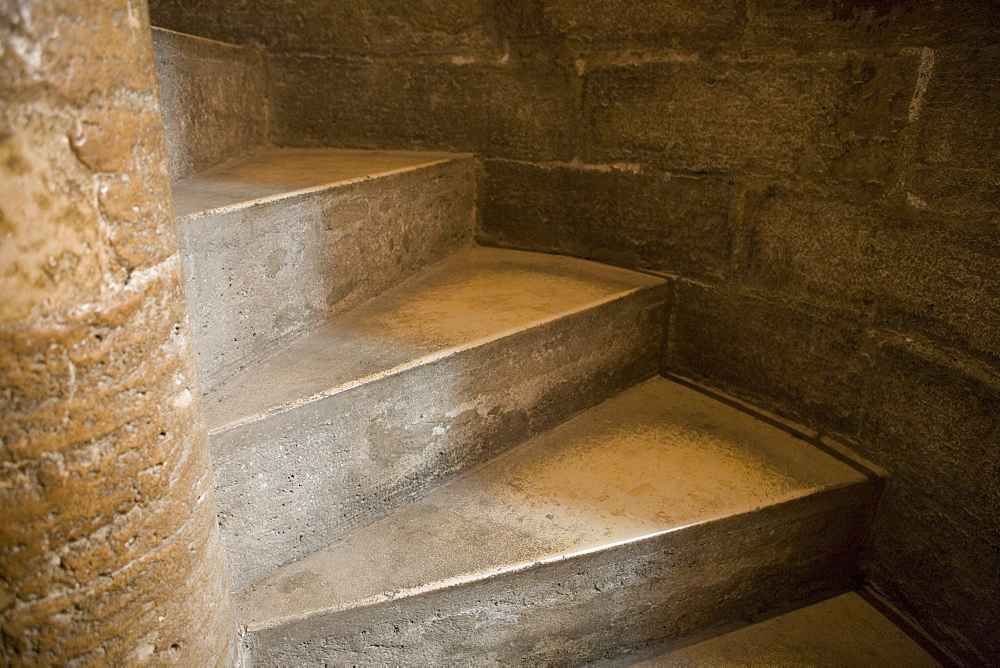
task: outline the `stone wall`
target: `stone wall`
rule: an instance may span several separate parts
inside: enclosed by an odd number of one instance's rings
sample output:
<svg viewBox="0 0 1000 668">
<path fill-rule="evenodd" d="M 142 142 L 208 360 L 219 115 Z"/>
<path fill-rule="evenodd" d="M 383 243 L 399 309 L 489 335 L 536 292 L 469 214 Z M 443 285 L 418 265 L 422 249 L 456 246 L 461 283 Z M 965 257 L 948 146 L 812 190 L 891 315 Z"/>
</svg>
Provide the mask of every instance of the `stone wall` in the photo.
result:
<svg viewBox="0 0 1000 668">
<path fill-rule="evenodd" d="M 0 5 L 0 438 L 0 665 L 233 665 L 236 634 L 230 621 L 225 569 L 215 518 L 211 478 L 174 229 L 146 5 L 124 1 L 14 0 Z"/>
<path fill-rule="evenodd" d="M 510 0 L 443 1 L 207 0 L 198 3 L 152 0 L 155 21 L 169 28 L 237 42 L 258 42 L 270 51 L 273 140 L 284 145 L 473 150 L 481 157 L 480 237 L 486 243 L 580 256 L 674 276 L 675 297 L 663 357 L 663 371 L 694 377 L 849 440 L 892 472 L 867 568 L 870 581 L 958 657 L 970 663 L 1000 662 L 1000 577 L 1000 228 L 1000 4 L 970 0 Z"/>
</svg>

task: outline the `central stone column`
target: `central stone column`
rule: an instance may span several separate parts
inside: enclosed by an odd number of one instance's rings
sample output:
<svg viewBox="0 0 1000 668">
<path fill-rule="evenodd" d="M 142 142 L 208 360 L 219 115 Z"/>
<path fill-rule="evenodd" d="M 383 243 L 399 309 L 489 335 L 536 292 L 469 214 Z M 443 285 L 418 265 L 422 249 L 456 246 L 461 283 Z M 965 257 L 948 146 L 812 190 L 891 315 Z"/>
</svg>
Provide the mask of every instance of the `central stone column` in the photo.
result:
<svg viewBox="0 0 1000 668">
<path fill-rule="evenodd" d="M 174 228 L 147 8 L 138 0 L 6 0 L 0 4 L 0 486 L 0 664 L 128 664 L 233 665 L 237 636 L 231 621 L 226 573 L 215 517 L 212 482 Z"/>
</svg>

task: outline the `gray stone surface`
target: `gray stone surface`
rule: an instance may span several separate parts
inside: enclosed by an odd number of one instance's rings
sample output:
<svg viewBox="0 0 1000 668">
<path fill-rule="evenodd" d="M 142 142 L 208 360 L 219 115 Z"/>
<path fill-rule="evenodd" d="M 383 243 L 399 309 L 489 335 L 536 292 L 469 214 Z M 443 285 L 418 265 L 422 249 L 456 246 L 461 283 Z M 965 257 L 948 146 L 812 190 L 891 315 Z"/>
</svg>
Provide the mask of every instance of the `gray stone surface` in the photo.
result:
<svg viewBox="0 0 1000 668">
<path fill-rule="evenodd" d="M 153 27 L 153 41 L 170 172 L 175 181 L 245 153 L 266 141 L 268 124 L 267 71 L 263 53 L 256 49 L 227 44 Z"/>
<path fill-rule="evenodd" d="M 656 372 L 666 293 L 662 280 L 568 258 L 490 249 L 471 249 L 455 256 L 298 341 L 282 353 L 230 379 L 205 397 L 217 483 L 218 507 L 235 590 L 415 497 L 460 471 L 481 462 Z"/>
<path fill-rule="evenodd" d="M 710 288 L 693 282 L 677 281 L 669 333 L 665 343 L 663 371 L 700 379 L 807 423 L 833 426 L 839 434 L 858 435 L 866 415 L 865 410 L 872 390 L 873 356 L 877 343 L 866 328 L 866 319 L 855 314 L 777 300 L 773 301 L 735 290 Z"/>
<path fill-rule="evenodd" d="M 254 665 L 321 663 L 400 663 L 410 665 L 521 663 L 565 664 L 590 659 L 625 643 L 680 635 L 736 619 L 771 604 L 848 586 L 857 564 L 878 485 L 862 472 L 751 416 L 665 379 L 653 379 L 616 397 L 328 547 L 290 565 L 243 593 L 239 599 Z"/>
<path fill-rule="evenodd" d="M 269 353 L 277 345 L 378 294 L 471 241 L 474 191 L 471 158 L 439 154 L 278 149 L 269 148 L 177 183 L 174 192 L 182 257 L 184 262 L 201 379 L 205 391 Z"/>
<path fill-rule="evenodd" d="M 345 60 L 332 57 L 294 54 L 274 56 L 270 62 L 273 79 L 273 138 L 284 145 L 471 151 L 531 159 L 569 159 L 577 153 L 579 108 L 574 96 L 572 74 L 545 62 L 522 66 L 514 61 L 499 63 L 421 61 Z M 336 82 L 335 86 L 324 85 L 326 77 Z"/>
<path fill-rule="evenodd" d="M 864 181 L 884 178 L 885 160 L 906 120 L 907 106 L 899 101 L 908 99 L 915 85 L 919 59 L 914 55 L 875 56 L 867 55 L 815 59 L 793 58 L 764 58 L 749 60 L 676 59 L 600 67 L 586 74 L 584 98 L 589 132 L 587 157 L 594 161 L 637 161 L 683 172 L 797 173 Z"/>
<path fill-rule="evenodd" d="M 479 182 L 480 212 L 477 239 L 486 244 L 577 256 L 625 267 L 681 274 L 709 281 L 721 279 L 728 272 L 734 228 L 730 209 L 739 188 L 730 178 L 677 176 L 647 168 L 637 173 L 627 166 L 539 165 L 517 161 L 488 160 Z"/>
<path fill-rule="evenodd" d="M 889 620 L 853 591 L 732 632 L 679 649 L 670 650 L 669 645 L 653 646 L 617 660 L 597 663 L 603 668 L 634 666 L 646 668 L 664 667 L 735 666 L 834 666 L 845 668 L 935 668 L 942 665 Z"/>
</svg>

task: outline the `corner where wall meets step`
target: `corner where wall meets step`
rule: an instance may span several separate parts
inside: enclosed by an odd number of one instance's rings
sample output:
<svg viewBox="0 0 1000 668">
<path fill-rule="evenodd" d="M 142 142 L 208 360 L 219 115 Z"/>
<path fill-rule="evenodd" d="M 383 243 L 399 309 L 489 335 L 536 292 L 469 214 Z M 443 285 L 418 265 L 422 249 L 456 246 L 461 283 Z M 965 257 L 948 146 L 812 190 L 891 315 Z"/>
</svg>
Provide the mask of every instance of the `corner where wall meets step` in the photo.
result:
<svg viewBox="0 0 1000 668">
<path fill-rule="evenodd" d="M 154 27 L 152 31 L 162 114 L 166 138 L 168 163 L 172 179 L 176 181 L 243 154 L 266 142 L 268 129 L 267 74 L 264 53 L 258 49 L 233 45 Z"/>
</svg>

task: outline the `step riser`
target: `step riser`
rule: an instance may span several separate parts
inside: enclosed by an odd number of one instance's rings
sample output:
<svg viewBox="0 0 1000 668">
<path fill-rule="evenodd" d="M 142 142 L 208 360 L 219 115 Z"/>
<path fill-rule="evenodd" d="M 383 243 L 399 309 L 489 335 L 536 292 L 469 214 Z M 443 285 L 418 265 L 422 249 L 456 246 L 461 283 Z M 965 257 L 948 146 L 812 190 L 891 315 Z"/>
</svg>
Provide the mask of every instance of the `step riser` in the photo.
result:
<svg viewBox="0 0 1000 668">
<path fill-rule="evenodd" d="M 283 565 L 384 514 L 444 480 L 555 425 L 654 374 L 665 309 L 666 288 L 661 286 L 631 293 L 623 297 L 299 407 L 218 433 L 211 438 L 217 485 L 217 505 L 230 564 L 232 586 L 236 591 Z"/>
<path fill-rule="evenodd" d="M 740 516 L 731 517 L 465 586 L 334 614 L 320 615 L 272 629 L 251 630 L 245 641 L 254 666 L 330 664 L 448 665 L 467 664 L 578 665 L 621 647 L 659 639 L 674 639 L 751 616 L 778 604 L 852 589 L 871 511 L 877 498 L 876 482 L 824 492 Z"/>
<path fill-rule="evenodd" d="M 474 212 L 473 160 L 455 160 L 294 196 L 241 209 L 182 219 L 177 223 L 202 387 L 206 392 L 242 368 L 264 357 L 274 346 L 372 298 L 416 272 L 470 243 Z"/>
<path fill-rule="evenodd" d="M 175 181 L 242 154 L 267 140 L 267 78 L 265 58 L 262 52 L 255 49 L 230 45 L 153 27 L 153 41 L 167 145 L 168 162 L 171 175 Z"/>
</svg>

